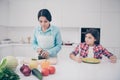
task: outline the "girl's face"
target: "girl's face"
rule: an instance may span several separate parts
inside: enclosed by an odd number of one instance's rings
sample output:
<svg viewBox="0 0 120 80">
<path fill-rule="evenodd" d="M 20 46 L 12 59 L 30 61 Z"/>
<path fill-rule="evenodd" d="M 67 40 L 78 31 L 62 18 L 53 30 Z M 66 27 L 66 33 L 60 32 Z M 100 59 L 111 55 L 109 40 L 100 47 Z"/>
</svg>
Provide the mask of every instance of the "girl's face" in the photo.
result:
<svg viewBox="0 0 120 80">
<path fill-rule="evenodd" d="M 50 23 L 46 18 L 47 17 L 41 16 L 39 19 L 39 20 L 41 27 L 48 29 L 47 28 L 49 27 Z"/>
<path fill-rule="evenodd" d="M 85 35 L 85 40 L 86 44 L 90 45 L 88 46 L 93 46 L 95 41 L 97 40 L 92 36 L 93 35 L 89 33 Z"/>
</svg>

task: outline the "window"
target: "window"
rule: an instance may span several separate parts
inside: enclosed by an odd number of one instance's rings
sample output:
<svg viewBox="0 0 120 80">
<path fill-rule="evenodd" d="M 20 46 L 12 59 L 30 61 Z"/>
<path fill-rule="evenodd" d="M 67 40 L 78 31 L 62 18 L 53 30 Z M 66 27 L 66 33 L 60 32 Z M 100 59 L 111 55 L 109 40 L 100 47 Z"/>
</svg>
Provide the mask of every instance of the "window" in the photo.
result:
<svg viewBox="0 0 120 80">
<path fill-rule="evenodd" d="M 81 28 L 81 42 L 85 42 L 85 34 L 87 30 L 92 29 L 97 29 L 99 33 L 99 37 L 100 35 L 100 28 Z M 99 42 L 100 44 L 100 39 Z"/>
</svg>

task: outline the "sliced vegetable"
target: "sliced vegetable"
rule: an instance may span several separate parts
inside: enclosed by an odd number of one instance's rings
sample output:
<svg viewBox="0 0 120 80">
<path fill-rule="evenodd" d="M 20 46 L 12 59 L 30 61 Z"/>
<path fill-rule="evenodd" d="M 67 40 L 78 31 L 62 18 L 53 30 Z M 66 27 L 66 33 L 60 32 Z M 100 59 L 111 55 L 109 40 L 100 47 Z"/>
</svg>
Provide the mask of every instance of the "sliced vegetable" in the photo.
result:
<svg viewBox="0 0 120 80">
<path fill-rule="evenodd" d="M 100 63 L 100 60 L 95 58 L 82 58 L 82 61 L 86 63 L 96 64 Z"/>
</svg>

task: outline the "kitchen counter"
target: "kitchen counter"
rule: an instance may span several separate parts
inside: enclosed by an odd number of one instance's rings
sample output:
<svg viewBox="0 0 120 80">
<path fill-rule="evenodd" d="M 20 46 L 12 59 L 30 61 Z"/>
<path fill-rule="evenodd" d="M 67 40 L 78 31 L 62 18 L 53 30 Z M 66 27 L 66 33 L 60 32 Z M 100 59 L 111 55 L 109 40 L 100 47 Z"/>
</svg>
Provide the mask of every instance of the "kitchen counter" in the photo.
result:
<svg viewBox="0 0 120 80">
<path fill-rule="evenodd" d="M 108 59 L 106 60 L 102 60 L 101 63 L 97 64 L 91 64 L 85 63 L 81 62 L 83 63 L 78 63 L 72 60 L 71 60 L 67 55 L 65 59 L 63 59 L 59 57 L 58 58 L 58 63 L 55 65 L 54 65 L 56 68 L 56 73 L 54 75 L 50 75 L 42 78 L 44 79 L 42 80 L 120 80 L 120 75 L 119 77 L 120 71 L 119 71 L 120 69 L 120 60 L 117 61 L 117 63 L 110 63 Z M 21 80 L 39 80 L 36 77 L 32 75 L 28 77 L 23 76 L 23 75 L 19 70 L 19 69 L 22 64 L 19 64 L 19 65 L 16 71 L 20 76 L 21 78 Z M 19 61 L 23 59 L 23 57 L 16 57 L 20 60 Z"/>
<path fill-rule="evenodd" d="M 108 59 L 103 59 L 100 64 L 92 64 L 82 63 L 78 63 L 74 61 L 69 58 L 69 54 L 72 52 L 75 47 L 76 46 L 62 46 L 62 48 L 60 52 L 58 54 L 58 63 L 55 65 L 54 65 L 56 68 L 56 73 L 54 75 L 50 75 L 46 77 L 43 77 L 43 80 L 120 80 L 120 75 L 119 77 L 120 71 L 119 71 L 120 69 L 120 60 L 118 59 L 117 63 L 113 64 L 114 63 L 110 63 Z M 13 46 L 13 47 L 9 49 L 12 50 L 13 50 L 13 54 L 13 55 L 17 57 L 20 62 L 23 58 L 30 56 L 33 57 L 35 52 L 33 50 L 31 46 L 30 48 L 31 44 L 5 44 L 7 45 L 3 44 L 5 45 L 0 46 L 6 49 L 3 50 L 3 53 L 1 50 L 1 54 L 2 52 L 4 56 L 9 55 L 8 54 L 8 53 L 12 53 L 12 52 L 8 51 L 5 46 Z M 20 63 L 16 71 L 20 76 L 21 80 L 39 80 L 36 77 L 32 75 L 28 77 L 25 77 L 19 70 L 21 65 L 22 67 L 22 64 L 21 64 Z M 4 50 L 7 51 L 5 55 L 5 53 Z M 115 51 L 117 50 L 119 49 L 115 49 Z M 3 56 L 1 57 L 2 59 L 3 57 Z"/>
<path fill-rule="evenodd" d="M 20 43 L 11 43 L 9 44 L 0 44 L 0 48 L 4 47 L 13 46 L 24 46 L 22 45 L 26 46 L 30 46 L 32 44 L 24 43 L 26 44 Z"/>
<path fill-rule="evenodd" d="M 27 44 L 17 43 L 13 43 L 9 44 L 0 44 L 0 60 L 4 57 L 8 55 L 16 56 L 23 57 L 31 57 L 35 55 L 36 54 L 37 54 L 35 50 L 33 49 L 32 44 L 29 44 L 25 43 Z M 62 50 L 64 54 L 65 51 L 67 53 L 66 51 L 70 51 L 73 49 L 70 49 L 75 47 L 73 46 L 67 46 L 63 45 L 62 48 L 63 49 L 59 52 L 63 53 L 61 52 Z M 61 57 L 64 58 L 64 57 L 65 56 Z"/>
</svg>

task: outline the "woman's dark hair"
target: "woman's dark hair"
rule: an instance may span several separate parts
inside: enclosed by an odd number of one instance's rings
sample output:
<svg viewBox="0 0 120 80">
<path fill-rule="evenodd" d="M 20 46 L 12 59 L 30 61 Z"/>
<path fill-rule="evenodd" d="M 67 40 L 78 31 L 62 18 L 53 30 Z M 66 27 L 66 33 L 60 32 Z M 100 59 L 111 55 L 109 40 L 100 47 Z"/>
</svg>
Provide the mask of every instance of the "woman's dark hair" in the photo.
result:
<svg viewBox="0 0 120 80">
<path fill-rule="evenodd" d="M 48 9 L 41 9 L 38 13 L 38 19 L 39 21 L 39 17 L 43 16 L 47 18 L 46 19 L 50 22 L 52 21 L 52 17 L 51 14 Z"/>
<path fill-rule="evenodd" d="M 94 28 L 90 28 L 92 29 L 87 30 L 85 35 L 89 33 L 96 39 L 95 44 L 98 45 L 100 44 L 100 34 L 98 30 Z"/>
</svg>

